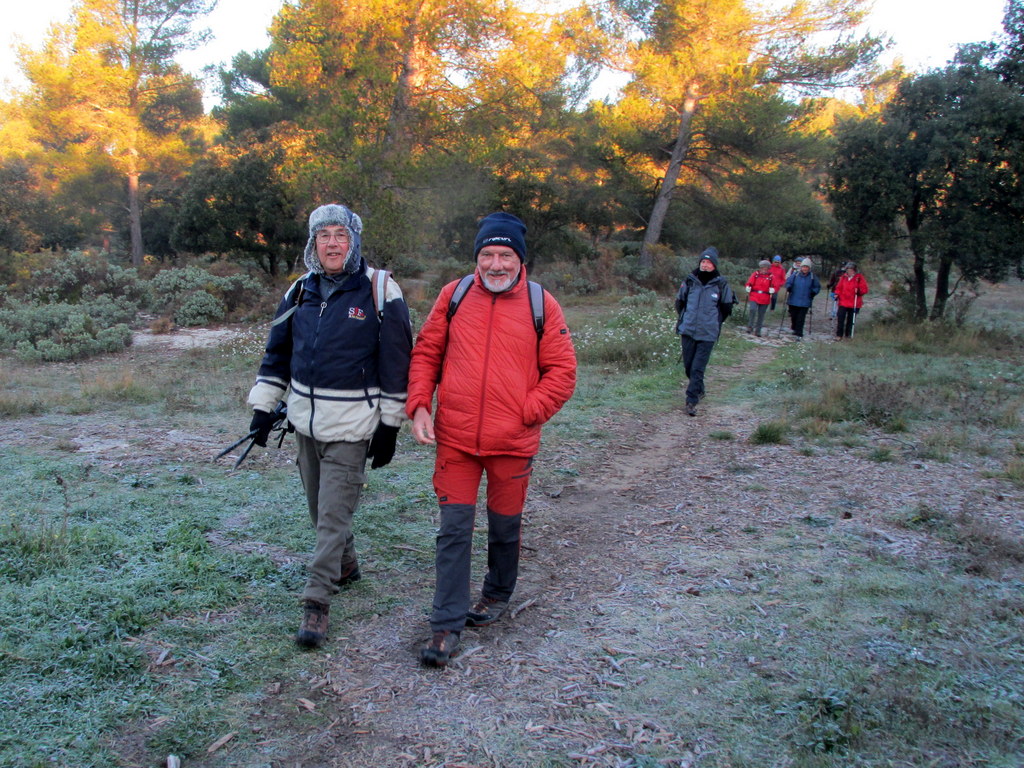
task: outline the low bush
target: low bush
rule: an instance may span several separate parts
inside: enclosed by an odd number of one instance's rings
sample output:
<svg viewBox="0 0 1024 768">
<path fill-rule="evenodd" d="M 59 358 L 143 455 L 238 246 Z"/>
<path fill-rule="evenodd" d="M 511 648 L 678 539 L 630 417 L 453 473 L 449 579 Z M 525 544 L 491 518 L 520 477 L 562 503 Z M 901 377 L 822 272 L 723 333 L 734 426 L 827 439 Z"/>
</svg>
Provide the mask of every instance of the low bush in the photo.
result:
<svg viewBox="0 0 1024 768">
<path fill-rule="evenodd" d="M 195 326 L 224 320 L 232 315 L 244 312 L 259 299 L 265 291 L 264 286 L 257 280 L 245 274 L 217 275 L 197 267 L 166 269 L 156 274 L 150 282 L 154 296 L 160 297 L 160 310 L 174 313 L 175 321 L 180 325 Z"/>
<path fill-rule="evenodd" d="M 787 431 L 786 423 L 779 421 L 769 421 L 758 424 L 750 436 L 749 442 L 755 445 L 761 445 L 780 444 L 784 442 Z"/>
<path fill-rule="evenodd" d="M 35 302 L 11 308 L 0 309 L 0 337 L 3 351 L 14 352 L 22 360 L 32 362 L 48 362 L 78 360 L 99 354 L 119 351 L 131 344 L 131 331 L 126 322 L 117 322 L 127 310 L 109 297 L 102 297 L 94 302 L 76 305 L 65 303 L 48 304 Z"/>
</svg>

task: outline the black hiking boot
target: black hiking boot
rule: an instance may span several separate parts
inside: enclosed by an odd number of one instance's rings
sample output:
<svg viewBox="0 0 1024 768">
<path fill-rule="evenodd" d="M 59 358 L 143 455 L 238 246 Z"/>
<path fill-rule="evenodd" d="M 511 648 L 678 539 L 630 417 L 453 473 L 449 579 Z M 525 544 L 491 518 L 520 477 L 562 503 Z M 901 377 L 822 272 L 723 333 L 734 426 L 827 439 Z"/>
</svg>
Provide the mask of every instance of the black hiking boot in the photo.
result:
<svg viewBox="0 0 1024 768">
<path fill-rule="evenodd" d="M 296 635 L 295 640 L 298 645 L 308 648 L 316 648 L 321 646 L 326 639 L 328 629 L 329 605 L 312 600 L 305 600 L 303 618 L 299 630 Z"/>
<path fill-rule="evenodd" d="M 696 408 L 696 404 L 692 403 L 686 403 L 686 411 L 687 415 L 692 416 L 697 416 Z"/>
<path fill-rule="evenodd" d="M 459 645 L 461 633 L 452 631 L 439 631 L 434 633 L 430 642 L 420 650 L 420 660 L 422 665 L 441 668 L 446 667 Z"/>
<path fill-rule="evenodd" d="M 508 602 L 493 598 L 481 597 L 473 607 L 467 612 L 466 625 L 472 627 L 483 627 L 491 624 L 497 621 L 503 614 L 508 606 Z"/>
</svg>

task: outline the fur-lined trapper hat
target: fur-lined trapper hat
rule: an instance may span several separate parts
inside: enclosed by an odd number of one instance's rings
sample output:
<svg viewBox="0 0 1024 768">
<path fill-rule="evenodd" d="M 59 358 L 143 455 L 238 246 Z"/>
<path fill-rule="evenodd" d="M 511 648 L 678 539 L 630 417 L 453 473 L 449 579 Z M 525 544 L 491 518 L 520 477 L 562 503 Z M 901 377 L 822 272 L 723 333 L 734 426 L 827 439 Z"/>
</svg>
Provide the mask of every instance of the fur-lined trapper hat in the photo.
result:
<svg viewBox="0 0 1024 768">
<path fill-rule="evenodd" d="M 316 208 L 309 216 L 309 237 L 304 254 L 304 263 L 308 270 L 317 274 L 324 274 L 325 270 L 317 255 L 315 238 L 318 232 L 326 226 L 344 226 L 349 233 L 349 248 L 342 271 L 347 274 L 353 274 L 365 268 L 361 254 L 361 235 L 363 227 L 360 217 L 342 204 L 328 204 Z"/>
</svg>

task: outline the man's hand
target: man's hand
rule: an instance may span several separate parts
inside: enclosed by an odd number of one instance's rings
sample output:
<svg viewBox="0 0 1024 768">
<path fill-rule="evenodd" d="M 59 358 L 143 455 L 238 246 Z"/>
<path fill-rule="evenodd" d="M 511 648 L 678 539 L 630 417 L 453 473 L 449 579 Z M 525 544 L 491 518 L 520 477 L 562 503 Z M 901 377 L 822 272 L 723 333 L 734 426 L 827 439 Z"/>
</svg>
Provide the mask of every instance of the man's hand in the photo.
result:
<svg viewBox="0 0 1024 768">
<path fill-rule="evenodd" d="M 253 416 L 250 423 L 249 432 L 255 432 L 253 439 L 255 444 L 262 447 L 266 447 L 269 435 L 276 421 L 280 418 L 277 414 L 254 409 Z"/>
<path fill-rule="evenodd" d="M 747 293 L 751 293 L 752 289 L 752 287 L 746 284 L 745 289 Z"/>
<path fill-rule="evenodd" d="M 773 287 L 769 287 L 768 292 L 770 294 L 775 294 L 776 292 L 775 288 Z"/>
<path fill-rule="evenodd" d="M 367 457 L 372 459 L 371 468 L 376 469 L 387 465 L 392 459 L 395 452 L 397 439 L 400 428 L 380 422 L 377 427 L 368 447 Z"/>
<path fill-rule="evenodd" d="M 426 408 L 421 406 L 415 411 L 412 423 L 412 434 L 414 439 L 419 443 L 425 445 L 432 445 L 436 444 L 433 422 L 430 412 Z"/>
</svg>

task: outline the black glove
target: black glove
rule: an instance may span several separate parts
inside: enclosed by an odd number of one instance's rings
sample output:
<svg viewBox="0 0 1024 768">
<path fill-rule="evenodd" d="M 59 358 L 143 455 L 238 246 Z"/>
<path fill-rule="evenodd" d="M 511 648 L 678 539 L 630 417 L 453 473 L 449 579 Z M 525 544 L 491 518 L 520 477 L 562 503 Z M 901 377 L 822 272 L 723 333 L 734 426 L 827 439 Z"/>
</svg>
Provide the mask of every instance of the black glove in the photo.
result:
<svg viewBox="0 0 1024 768">
<path fill-rule="evenodd" d="M 391 462 L 395 452 L 397 439 L 400 428 L 387 425 L 381 421 L 376 429 L 369 446 L 367 454 L 368 458 L 372 458 L 371 469 L 381 468 Z"/>
<path fill-rule="evenodd" d="M 270 433 L 274 425 L 278 418 L 276 414 L 258 410 L 254 410 L 252 419 L 250 423 L 249 430 L 251 432 L 255 431 L 254 440 L 256 445 L 265 447 Z"/>
</svg>

